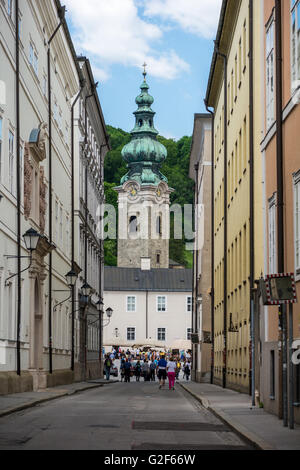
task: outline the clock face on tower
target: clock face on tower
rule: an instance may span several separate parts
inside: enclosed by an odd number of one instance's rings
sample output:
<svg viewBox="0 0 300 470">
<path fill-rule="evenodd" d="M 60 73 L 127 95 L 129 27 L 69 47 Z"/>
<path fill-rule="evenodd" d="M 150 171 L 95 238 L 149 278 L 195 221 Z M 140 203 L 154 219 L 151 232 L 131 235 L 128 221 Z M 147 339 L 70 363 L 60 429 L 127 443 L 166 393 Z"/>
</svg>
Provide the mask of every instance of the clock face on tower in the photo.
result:
<svg viewBox="0 0 300 470">
<path fill-rule="evenodd" d="M 130 186 L 129 190 L 129 194 L 131 198 L 135 198 L 137 195 L 137 187 L 133 185 L 131 186 Z"/>
<path fill-rule="evenodd" d="M 159 187 L 156 192 L 157 197 L 160 198 L 162 195 L 162 191 Z"/>
</svg>

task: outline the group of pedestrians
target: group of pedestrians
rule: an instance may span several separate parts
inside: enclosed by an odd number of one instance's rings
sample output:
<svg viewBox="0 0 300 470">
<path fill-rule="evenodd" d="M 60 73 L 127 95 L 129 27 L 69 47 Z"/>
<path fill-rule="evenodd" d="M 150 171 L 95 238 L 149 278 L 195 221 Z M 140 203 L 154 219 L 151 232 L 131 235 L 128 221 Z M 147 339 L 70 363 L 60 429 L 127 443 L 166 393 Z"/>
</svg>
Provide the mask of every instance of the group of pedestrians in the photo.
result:
<svg viewBox="0 0 300 470">
<path fill-rule="evenodd" d="M 165 386 L 166 379 L 168 378 L 169 382 L 169 388 L 170 390 L 175 388 L 175 380 L 179 380 L 179 373 L 182 369 L 186 380 L 189 380 L 191 369 L 191 365 L 189 360 L 184 363 L 182 368 L 181 362 L 174 357 L 170 356 L 167 361 L 165 354 L 161 354 L 159 359 L 156 357 L 149 361 L 145 358 L 143 361 L 137 360 L 135 364 L 132 363 L 130 357 L 122 358 L 120 367 L 121 377 L 121 382 L 130 382 L 130 377 L 135 376 L 137 382 L 139 382 L 141 377 L 143 377 L 144 381 L 156 381 L 156 374 L 160 383 L 159 387 L 160 389 Z"/>
</svg>

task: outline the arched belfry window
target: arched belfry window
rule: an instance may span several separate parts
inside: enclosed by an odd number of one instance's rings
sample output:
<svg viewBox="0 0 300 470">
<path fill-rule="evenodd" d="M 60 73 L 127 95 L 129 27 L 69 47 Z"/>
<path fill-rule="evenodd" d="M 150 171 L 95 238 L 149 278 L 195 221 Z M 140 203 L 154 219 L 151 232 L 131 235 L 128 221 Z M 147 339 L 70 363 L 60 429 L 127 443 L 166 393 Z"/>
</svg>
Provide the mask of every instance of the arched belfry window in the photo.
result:
<svg viewBox="0 0 300 470">
<path fill-rule="evenodd" d="M 160 214 L 157 218 L 156 223 L 156 230 L 157 234 L 162 235 L 162 217 Z"/>
<path fill-rule="evenodd" d="M 129 220 L 129 233 L 136 233 L 138 232 L 137 217 L 135 216 L 131 216 Z"/>
<path fill-rule="evenodd" d="M 139 127 L 142 127 L 143 125 L 143 121 L 141 118 L 138 122 Z"/>
</svg>

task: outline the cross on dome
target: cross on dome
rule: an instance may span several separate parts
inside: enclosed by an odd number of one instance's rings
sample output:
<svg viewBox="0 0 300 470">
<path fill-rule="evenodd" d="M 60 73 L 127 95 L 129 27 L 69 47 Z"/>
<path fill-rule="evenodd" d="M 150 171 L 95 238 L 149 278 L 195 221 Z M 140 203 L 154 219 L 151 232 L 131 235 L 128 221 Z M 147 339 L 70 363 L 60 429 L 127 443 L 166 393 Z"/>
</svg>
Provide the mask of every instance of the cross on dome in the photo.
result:
<svg viewBox="0 0 300 470">
<path fill-rule="evenodd" d="M 146 69 L 147 65 L 144 61 L 144 64 L 142 65 L 144 68 L 143 77 L 144 75 L 144 80 L 146 83 L 146 78 L 147 74 Z"/>
</svg>

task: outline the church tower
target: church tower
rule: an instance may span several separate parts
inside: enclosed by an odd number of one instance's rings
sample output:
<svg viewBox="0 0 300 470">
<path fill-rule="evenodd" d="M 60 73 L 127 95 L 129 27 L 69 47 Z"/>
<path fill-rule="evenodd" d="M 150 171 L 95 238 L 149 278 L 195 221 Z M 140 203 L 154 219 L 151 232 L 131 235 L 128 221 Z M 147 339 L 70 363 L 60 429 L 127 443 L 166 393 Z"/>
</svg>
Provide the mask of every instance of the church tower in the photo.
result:
<svg viewBox="0 0 300 470">
<path fill-rule="evenodd" d="M 156 113 L 151 108 L 154 101 L 153 97 L 148 93 L 149 87 L 146 81 L 146 70 L 144 69 L 144 80 L 141 86 L 141 93 L 136 99 L 138 109 L 134 113 L 136 121 L 135 126 L 131 132 L 132 140 L 122 149 L 122 155 L 127 164 L 128 172 L 121 180 L 121 186 L 115 189 L 118 193 L 119 222 L 118 247 L 118 267 L 150 269 L 157 268 L 169 268 L 170 202 L 170 195 L 173 190 L 169 188 L 167 179 L 160 171 L 161 166 L 167 157 L 167 150 L 157 139 L 158 132 L 154 126 L 154 117 Z"/>
</svg>

